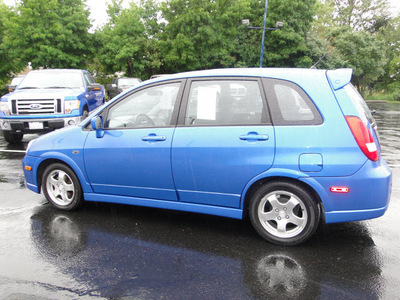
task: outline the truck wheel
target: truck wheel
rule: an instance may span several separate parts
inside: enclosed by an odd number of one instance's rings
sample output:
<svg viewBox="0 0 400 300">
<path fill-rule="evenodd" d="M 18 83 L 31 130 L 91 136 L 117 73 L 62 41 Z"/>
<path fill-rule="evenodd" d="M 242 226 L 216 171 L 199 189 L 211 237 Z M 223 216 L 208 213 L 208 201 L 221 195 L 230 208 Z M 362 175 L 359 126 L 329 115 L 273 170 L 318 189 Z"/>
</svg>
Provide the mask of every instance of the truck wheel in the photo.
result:
<svg viewBox="0 0 400 300">
<path fill-rule="evenodd" d="M 89 114 L 88 109 L 85 107 L 84 106 L 83 112 L 81 117 L 81 121 L 85 120 L 87 118 Z"/>
<path fill-rule="evenodd" d="M 73 170 L 63 164 L 55 163 L 48 166 L 43 173 L 42 182 L 42 187 L 45 197 L 52 205 L 61 210 L 68 211 L 78 208 L 83 203 L 83 195 L 81 186 L 79 180 Z"/>
<path fill-rule="evenodd" d="M 252 197 L 249 209 L 250 218 L 254 228 L 265 239 L 273 243 L 281 245 L 294 245 L 302 243 L 312 236 L 316 230 L 318 226 L 320 218 L 320 209 L 319 205 L 313 198 L 308 191 L 301 186 L 297 184 L 286 181 L 277 181 L 261 186 Z"/>
<path fill-rule="evenodd" d="M 3 130 L 3 134 L 5 139 L 9 144 L 13 144 L 13 145 L 22 143 L 23 135 L 22 133 L 12 133 L 4 131 Z"/>
</svg>

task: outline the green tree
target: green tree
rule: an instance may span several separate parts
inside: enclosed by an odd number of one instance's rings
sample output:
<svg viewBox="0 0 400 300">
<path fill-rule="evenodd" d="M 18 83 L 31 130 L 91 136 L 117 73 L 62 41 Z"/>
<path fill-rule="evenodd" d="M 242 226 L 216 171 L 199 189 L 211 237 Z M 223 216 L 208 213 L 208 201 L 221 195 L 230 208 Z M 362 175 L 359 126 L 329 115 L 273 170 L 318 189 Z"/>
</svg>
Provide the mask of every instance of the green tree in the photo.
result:
<svg viewBox="0 0 400 300">
<path fill-rule="evenodd" d="M 379 82 L 376 86 L 376 90 L 380 92 L 381 91 L 388 93 L 394 94 L 394 99 L 400 100 L 400 15 L 391 20 L 384 26 L 380 28 L 379 33 L 386 46 L 386 55 L 388 59 L 388 62 L 385 67 L 385 73 L 379 78 Z"/>
<path fill-rule="evenodd" d="M 30 61 L 34 70 L 40 67 L 49 68 L 83 68 L 91 51 L 91 37 L 87 30 L 91 27 L 88 17 L 89 13 L 82 0 L 21 0 L 16 8 L 16 14 L 9 18 L 6 23 L 8 34 L 8 38 L 5 44 L 13 51 L 13 58 L 20 58 L 25 65 Z"/>
<path fill-rule="evenodd" d="M 335 8 L 335 12 L 331 17 L 338 26 L 349 26 L 355 30 L 367 30 L 373 28 L 383 20 L 388 19 L 389 15 L 389 7 L 388 0 L 327 0 L 328 2 L 332 2 Z"/>
<path fill-rule="evenodd" d="M 163 61 L 163 70 L 168 73 L 172 72 L 233 66 L 235 62 L 235 58 L 233 54 L 235 51 L 235 42 L 240 22 L 239 8 L 244 1 L 224 0 L 207 1 L 197 0 L 170 0 L 163 3 L 161 7 L 162 12 L 162 16 L 166 23 L 162 36 L 161 49 L 161 53 Z"/>
<path fill-rule="evenodd" d="M 114 0 L 107 10 L 111 20 L 102 29 L 96 32 L 97 40 L 101 42 L 101 46 L 98 55 L 99 60 L 105 67 L 105 71 L 109 73 L 123 72 L 128 76 L 140 77 L 144 79 L 148 72 L 147 67 L 153 63 L 157 66 L 157 55 L 151 56 L 148 48 L 154 45 L 149 41 L 150 37 L 155 38 L 152 34 L 157 30 L 151 26 L 155 26 L 153 18 L 155 13 L 151 10 L 154 5 L 152 1 L 142 2 L 139 6 L 132 2 L 129 8 L 125 9 L 121 8 L 121 1 Z M 141 5 L 145 5 L 148 10 L 143 9 Z M 147 15 L 143 16 L 146 11 Z"/>
<path fill-rule="evenodd" d="M 311 27 L 316 8 L 316 0 L 277 0 L 269 2 L 267 13 L 267 28 L 274 28 L 277 21 L 284 21 L 284 26 L 278 30 L 274 31 L 266 31 L 265 40 L 265 47 L 264 51 L 263 66 L 272 67 L 300 67 L 309 66 L 312 62 L 311 58 L 307 56 L 306 37 Z M 244 63 L 244 66 L 254 67 L 259 65 L 261 45 L 262 30 L 249 30 L 244 25 L 240 31 L 238 48 L 241 59 Z M 250 20 L 251 26 L 256 27 L 263 27 L 265 1 L 247 0 L 247 10 L 243 10 L 242 18 Z"/>
<path fill-rule="evenodd" d="M 369 86 L 373 83 L 377 81 L 380 76 L 384 74 L 387 61 L 385 49 L 385 43 L 377 36 L 365 31 L 354 31 L 349 27 L 339 27 L 332 32 L 332 39 L 331 44 L 340 54 L 345 62 L 345 67 L 353 68 L 353 82 L 361 93 L 364 94 Z"/>
<path fill-rule="evenodd" d="M 25 66 L 21 66 L 20 60 L 11 58 L 12 53 L 12 49 L 11 49 L 5 44 L 7 31 L 7 20 L 16 14 L 0 0 L 0 63 L 0 89 L 2 89 L 4 84 L 8 82 L 13 72 L 17 72 Z"/>
</svg>

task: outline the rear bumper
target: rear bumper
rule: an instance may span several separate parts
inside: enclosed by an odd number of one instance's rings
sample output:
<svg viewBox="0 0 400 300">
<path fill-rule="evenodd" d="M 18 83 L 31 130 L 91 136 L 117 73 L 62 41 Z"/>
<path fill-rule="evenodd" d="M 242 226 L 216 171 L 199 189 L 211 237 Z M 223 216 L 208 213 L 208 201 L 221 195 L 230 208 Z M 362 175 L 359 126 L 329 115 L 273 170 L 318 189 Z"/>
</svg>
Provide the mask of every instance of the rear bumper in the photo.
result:
<svg viewBox="0 0 400 300">
<path fill-rule="evenodd" d="M 1 130 L 10 132 L 11 133 L 39 133 L 48 132 L 68 126 L 77 124 L 81 122 L 81 117 L 68 117 L 64 118 L 57 118 L 25 119 L 0 119 L 0 126 Z"/>
<path fill-rule="evenodd" d="M 389 203 L 385 206 L 380 208 L 374 209 L 359 210 L 347 211 L 336 211 L 326 212 L 325 215 L 325 222 L 328 223 L 337 223 L 342 222 L 355 221 L 371 219 L 379 217 L 383 215 L 386 211 L 389 205 Z"/>
<path fill-rule="evenodd" d="M 313 187 L 320 196 L 324 207 L 326 223 L 334 223 L 363 220 L 375 218 L 382 216 L 388 208 L 391 194 L 392 184 L 392 173 L 385 161 L 382 159 L 377 162 L 367 161 L 361 169 L 352 176 L 342 177 L 323 177 L 303 178 L 302 180 Z M 342 186 L 350 188 L 348 193 L 334 193 L 329 190 L 333 186 Z"/>
</svg>

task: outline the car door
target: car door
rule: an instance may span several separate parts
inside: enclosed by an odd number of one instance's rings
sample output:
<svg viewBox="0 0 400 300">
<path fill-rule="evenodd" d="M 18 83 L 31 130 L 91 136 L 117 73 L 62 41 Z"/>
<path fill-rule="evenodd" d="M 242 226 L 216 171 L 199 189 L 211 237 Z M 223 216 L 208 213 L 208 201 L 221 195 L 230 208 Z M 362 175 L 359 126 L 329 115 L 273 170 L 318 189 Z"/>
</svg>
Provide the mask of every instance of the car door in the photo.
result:
<svg viewBox="0 0 400 300">
<path fill-rule="evenodd" d="M 172 166 L 176 188 L 179 196 L 179 201 L 237 208 L 240 206 L 240 196 L 247 183 L 254 177 L 270 168 L 274 159 L 275 144 L 274 129 L 271 123 L 267 109 L 261 81 L 256 78 L 219 78 L 206 79 L 192 79 L 188 81 L 178 125 L 175 132 L 172 147 Z"/>
<path fill-rule="evenodd" d="M 111 105 L 102 114 L 104 121 L 104 136 L 97 139 L 95 131 L 91 131 L 88 135 L 84 150 L 85 164 L 88 178 L 95 193 L 109 194 L 176 201 L 177 197 L 173 181 L 171 167 L 171 147 L 173 134 L 177 118 L 177 103 L 181 96 L 181 81 L 176 81 L 143 87 Z"/>
</svg>

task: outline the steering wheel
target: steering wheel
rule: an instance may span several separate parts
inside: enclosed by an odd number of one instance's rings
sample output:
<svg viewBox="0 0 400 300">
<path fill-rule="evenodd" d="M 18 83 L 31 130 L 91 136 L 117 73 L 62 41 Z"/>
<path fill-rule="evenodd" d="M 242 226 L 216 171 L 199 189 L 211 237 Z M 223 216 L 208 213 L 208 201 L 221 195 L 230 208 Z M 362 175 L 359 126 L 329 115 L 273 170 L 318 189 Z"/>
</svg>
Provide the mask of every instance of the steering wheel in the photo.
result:
<svg viewBox="0 0 400 300">
<path fill-rule="evenodd" d="M 136 118 L 135 125 L 138 127 L 142 127 L 155 126 L 155 124 L 154 122 L 148 115 L 144 114 L 139 114 Z"/>
</svg>

